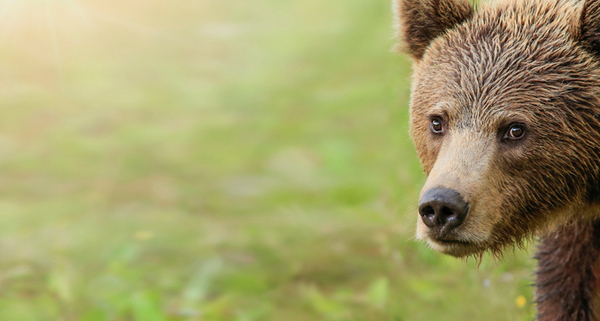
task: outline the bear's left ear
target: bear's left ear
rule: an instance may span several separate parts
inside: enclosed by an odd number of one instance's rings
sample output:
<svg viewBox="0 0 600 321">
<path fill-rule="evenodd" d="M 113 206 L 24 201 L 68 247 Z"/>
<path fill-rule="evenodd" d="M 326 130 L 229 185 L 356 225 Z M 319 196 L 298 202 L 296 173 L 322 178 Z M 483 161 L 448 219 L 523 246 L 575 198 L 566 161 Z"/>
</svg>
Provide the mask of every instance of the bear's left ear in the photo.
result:
<svg viewBox="0 0 600 321">
<path fill-rule="evenodd" d="M 600 57 L 600 0 L 584 0 L 579 23 L 578 38 L 577 40 L 581 43 L 591 52 Z"/>
<path fill-rule="evenodd" d="M 396 15 L 398 22 L 398 34 L 405 44 L 402 49 L 418 60 L 421 60 L 427 48 L 434 39 L 440 36 L 450 29 L 473 17 L 475 11 L 472 4 L 467 0 L 394 0 Z"/>
</svg>

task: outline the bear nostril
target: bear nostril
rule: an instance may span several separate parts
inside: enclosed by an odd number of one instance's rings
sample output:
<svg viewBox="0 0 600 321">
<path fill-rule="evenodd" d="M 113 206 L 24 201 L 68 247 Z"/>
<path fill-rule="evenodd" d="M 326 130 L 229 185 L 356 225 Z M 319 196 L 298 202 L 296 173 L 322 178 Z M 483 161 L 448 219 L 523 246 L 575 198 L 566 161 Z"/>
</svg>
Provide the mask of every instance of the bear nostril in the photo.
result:
<svg viewBox="0 0 600 321">
<path fill-rule="evenodd" d="M 441 233 L 445 233 L 461 225 L 466 217 L 469 207 L 460 194 L 456 190 L 444 188 L 434 188 L 425 192 L 421 200 L 419 212 L 425 225 L 432 229 L 436 229 Z"/>
<path fill-rule="evenodd" d="M 419 210 L 422 217 L 423 221 L 428 227 L 432 227 L 435 226 L 436 214 L 434 208 L 431 206 L 426 206 Z"/>
<path fill-rule="evenodd" d="M 443 207 L 440 212 L 440 217 L 439 217 L 442 224 L 456 219 L 456 216 L 453 210 L 447 207 Z"/>
<path fill-rule="evenodd" d="M 432 206 L 426 206 L 421 212 L 422 215 L 425 216 L 435 215 L 435 211 Z"/>
</svg>

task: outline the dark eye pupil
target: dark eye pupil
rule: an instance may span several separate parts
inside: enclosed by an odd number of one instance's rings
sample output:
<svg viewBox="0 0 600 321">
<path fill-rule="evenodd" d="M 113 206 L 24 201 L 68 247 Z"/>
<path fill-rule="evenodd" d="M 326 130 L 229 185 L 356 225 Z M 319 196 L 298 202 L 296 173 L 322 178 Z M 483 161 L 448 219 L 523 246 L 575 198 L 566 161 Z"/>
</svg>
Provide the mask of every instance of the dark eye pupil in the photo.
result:
<svg viewBox="0 0 600 321">
<path fill-rule="evenodd" d="M 443 129 L 443 126 L 441 121 L 437 119 L 433 119 L 431 123 L 431 127 L 432 131 L 436 133 L 440 133 Z"/>
<path fill-rule="evenodd" d="M 524 130 L 522 128 L 518 127 L 512 127 L 510 131 L 510 136 L 514 138 L 519 138 L 523 136 L 524 132 Z"/>
</svg>

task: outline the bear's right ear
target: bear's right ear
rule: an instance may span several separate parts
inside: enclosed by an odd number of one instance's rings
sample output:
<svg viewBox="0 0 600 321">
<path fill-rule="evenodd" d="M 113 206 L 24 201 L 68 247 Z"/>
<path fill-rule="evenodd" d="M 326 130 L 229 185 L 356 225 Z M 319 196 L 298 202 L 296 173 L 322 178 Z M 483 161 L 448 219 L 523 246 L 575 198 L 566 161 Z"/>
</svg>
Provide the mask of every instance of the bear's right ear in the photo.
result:
<svg viewBox="0 0 600 321">
<path fill-rule="evenodd" d="M 422 58 L 426 49 L 433 40 L 448 30 L 469 19 L 474 15 L 475 10 L 471 3 L 466 0 L 395 0 L 395 5 L 396 17 L 399 23 L 398 28 L 398 34 L 405 44 L 404 50 L 418 60 Z"/>
<path fill-rule="evenodd" d="M 583 4 L 578 33 L 579 33 L 579 41 L 591 52 L 600 57 L 600 0 L 585 0 Z"/>
</svg>

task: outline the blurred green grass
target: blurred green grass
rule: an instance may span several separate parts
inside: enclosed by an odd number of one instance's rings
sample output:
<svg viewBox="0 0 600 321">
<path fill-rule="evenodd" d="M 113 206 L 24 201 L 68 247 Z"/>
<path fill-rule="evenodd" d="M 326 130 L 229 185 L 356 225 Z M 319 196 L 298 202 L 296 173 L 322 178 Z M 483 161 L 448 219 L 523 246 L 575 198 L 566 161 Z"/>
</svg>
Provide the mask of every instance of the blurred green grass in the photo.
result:
<svg viewBox="0 0 600 321">
<path fill-rule="evenodd" d="M 499 262 L 486 257 L 481 265 L 441 256 L 413 240 L 417 196 L 424 179 L 407 133 L 410 62 L 404 57 L 390 53 L 393 33 L 389 0 L 277 1 L 131 1 L 67 0 L 47 1 L 19 0 L 0 3 L 0 192 L 0 320 L 217 320 L 531 320 L 533 305 L 517 306 L 516 297 L 523 296 L 531 303 L 531 260 L 520 250 Z"/>
</svg>

